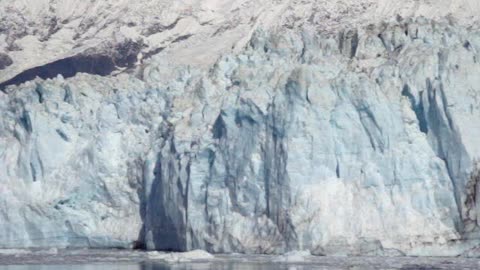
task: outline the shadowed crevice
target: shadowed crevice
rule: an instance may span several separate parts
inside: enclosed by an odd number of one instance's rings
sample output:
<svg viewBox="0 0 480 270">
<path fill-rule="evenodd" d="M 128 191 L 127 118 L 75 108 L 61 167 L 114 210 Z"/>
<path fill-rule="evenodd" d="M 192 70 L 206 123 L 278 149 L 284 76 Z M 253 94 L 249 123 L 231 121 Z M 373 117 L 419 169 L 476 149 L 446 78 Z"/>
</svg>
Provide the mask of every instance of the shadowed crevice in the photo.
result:
<svg viewBox="0 0 480 270">
<path fill-rule="evenodd" d="M 78 73 L 86 73 L 104 76 L 111 74 L 116 68 L 115 64 L 112 59 L 106 56 L 76 56 L 64 59 L 63 59 L 41 66 L 24 71 L 13 78 L 0 84 L 0 89 L 4 89 L 8 86 L 13 85 L 19 85 L 28 81 L 34 80 L 37 77 L 44 79 L 50 79 L 61 75 L 65 78 L 69 78 L 74 76 Z"/>
<path fill-rule="evenodd" d="M 65 78 L 69 78 L 74 76 L 78 73 L 85 73 L 102 76 L 107 76 L 119 68 L 133 68 L 137 60 L 137 56 L 141 50 L 143 44 L 130 41 L 115 46 L 111 52 L 81 54 L 59 60 L 40 66 L 34 67 L 24 71 L 13 78 L 7 81 L 0 83 L 0 91 L 11 85 L 18 85 L 33 80 L 38 77 L 42 79 L 51 79 L 61 75 Z"/>
<path fill-rule="evenodd" d="M 183 158 L 176 150 L 173 135 L 173 130 L 167 131 L 165 140 L 160 152 L 157 156 L 153 173 L 154 175 L 149 194 L 144 199 L 143 215 L 144 227 L 142 230 L 141 237 L 145 237 L 143 242 L 147 250 L 154 250 L 183 252 L 189 250 L 187 234 L 188 221 L 187 217 L 188 207 L 188 192 L 190 168 L 190 162 L 187 157 Z"/>
<path fill-rule="evenodd" d="M 417 102 L 411 91 L 410 87 L 408 85 L 404 85 L 402 92 L 402 95 L 408 98 L 410 102 L 412 108 L 415 114 L 419 124 L 419 128 L 422 133 L 428 134 L 429 129 L 428 127 L 428 123 L 425 116 L 425 113 L 423 101 L 423 91 L 419 92 L 419 101 Z"/>
</svg>

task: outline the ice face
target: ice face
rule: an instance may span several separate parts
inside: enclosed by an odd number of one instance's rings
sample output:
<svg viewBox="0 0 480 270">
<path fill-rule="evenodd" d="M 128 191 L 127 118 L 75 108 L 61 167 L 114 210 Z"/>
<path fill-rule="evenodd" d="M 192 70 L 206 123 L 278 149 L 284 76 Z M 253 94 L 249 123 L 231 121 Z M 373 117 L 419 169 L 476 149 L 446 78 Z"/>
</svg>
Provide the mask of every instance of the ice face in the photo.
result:
<svg viewBox="0 0 480 270">
<path fill-rule="evenodd" d="M 186 251 L 200 249 L 215 253 L 249 253 L 280 254 L 294 250 L 306 250 L 314 255 L 442 255 L 476 254 L 478 226 L 476 161 L 480 148 L 479 54 L 480 36 L 478 31 L 444 20 L 398 18 L 398 21 L 330 32 L 288 27 L 253 32 L 242 50 L 221 57 L 208 71 L 194 66 L 186 67 L 157 57 L 133 74 L 124 73 L 114 76 L 78 74 L 66 80 L 61 76 L 48 80 L 35 80 L 0 92 L 0 248 L 46 247 L 145 248 L 152 250 Z"/>
</svg>

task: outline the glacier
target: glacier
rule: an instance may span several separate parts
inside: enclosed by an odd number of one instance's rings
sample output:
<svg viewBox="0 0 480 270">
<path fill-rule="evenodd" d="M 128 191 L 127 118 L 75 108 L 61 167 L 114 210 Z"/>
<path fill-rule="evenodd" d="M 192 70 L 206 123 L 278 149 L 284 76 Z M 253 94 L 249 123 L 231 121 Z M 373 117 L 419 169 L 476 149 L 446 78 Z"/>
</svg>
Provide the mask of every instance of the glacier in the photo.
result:
<svg viewBox="0 0 480 270">
<path fill-rule="evenodd" d="M 453 256 L 465 254 L 477 256 L 480 246 L 480 204 L 478 200 L 480 189 L 480 30 L 451 19 L 398 16 L 393 20 L 354 27 L 325 30 L 306 25 L 252 29 L 243 45 L 228 53 L 220 52 L 214 61 L 193 66 L 159 54 L 132 71 L 115 74 L 80 73 L 28 80 L 16 86 L 6 86 L 0 94 L 0 248 L 144 248 L 150 250 L 177 251 L 205 250 L 214 253 L 280 254 L 302 249 L 312 255 Z M 23 71 L 14 58 L 2 74 L 3 83 Z M 33 69 L 43 60 L 21 63 Z M 181 54 L 185 48 L 179 48 L 173 55 Z"/>
</svg>

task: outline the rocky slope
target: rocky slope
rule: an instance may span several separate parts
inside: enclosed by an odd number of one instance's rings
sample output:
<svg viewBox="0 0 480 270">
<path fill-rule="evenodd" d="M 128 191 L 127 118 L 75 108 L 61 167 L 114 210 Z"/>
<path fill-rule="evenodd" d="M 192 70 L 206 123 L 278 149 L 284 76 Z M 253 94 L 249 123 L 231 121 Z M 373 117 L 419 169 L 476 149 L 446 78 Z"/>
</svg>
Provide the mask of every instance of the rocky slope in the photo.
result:
<svg viewBox="0 0 480 270">
<path fill-rule="evenodd" d="M 403 2 L 373 1 L 274 1 L 261 4 L 248 1 L 217 1 L 184 2 L 168 5 L 160 1 L 106 1 L 89 3 L 76 1 L 41 1 L 28 7 L 21 1 L 0 5 L 5 15 L 24 18 L 3 29 L 4 51 L 0 58 L 2 88 L 0 99 L 0 247 L 141 247 L 164 250 L 204 249 L 213 252 L 280 253 L 292 250 L 310 250 L 313 254 L 384 255 L 475 255 L 480 244 L 478 195 L 480 136 L 480 32 L 475 21 L 479 5 L 474 1 Z M 47 38 L 41 38 L 42 20 L 31 21 L 47 14 L 63 14 L 62 27 Z M 72 14 L 64 11 L 67 6 L 78 5 Z M 145 32 L 152 24 L 156 30 L 150 37 Z M 22 50 L 6 50 L 16 45 L 22 44 Z M 75 29 L 82 22 L 90 27 Z"/>
</svg>

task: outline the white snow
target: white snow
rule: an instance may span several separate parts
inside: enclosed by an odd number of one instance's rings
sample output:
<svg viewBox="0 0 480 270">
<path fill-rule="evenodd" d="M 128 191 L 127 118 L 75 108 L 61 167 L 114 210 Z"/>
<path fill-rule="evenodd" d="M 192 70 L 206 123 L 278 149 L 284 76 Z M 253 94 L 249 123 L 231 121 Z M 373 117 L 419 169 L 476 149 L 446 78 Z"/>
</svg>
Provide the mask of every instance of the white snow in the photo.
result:
<svg viewBox="0 0 480 270">
<path fill-rule="evenodd" d="M 8 68 L 0 71 L 0 82 L 5 81 L 25 70 L 76 54 L 90 48 L 95 48 L 102 43 L 118 43 L 128 39 L 141 40 L 147 45 L 143 53 L 151 52 L 158 48 L 165 48 L 161 55 L 178 64 L 185 64 L 207 68 L 218 59 L 220 55 L 231 52 L 233 48 L 237 52 L 243 48 L 252 33 L 257 29 L 267 30 L 285 26 L 302 27 L 306 25 L 326 31 L 334 32 L 344 28 L 354 28 L 386 20 L 394 20 L 397 14 L 404 17 L 421 16 L 437 19 L 447 16 L 464 24 L 471 25 L 478 21 L 480 10 L 480 2 L 476 0 L 452 0 L 430 1 L 407 0 L 403 1 L 377 0 L 268 0 L 264 1 L 244 0 L 193 0 L 185 1 L 147 0 L 130 1 L 104 0 L 88 1 L 68 0 L 40 1 L 0 1 L 0 25 L 6 26 L 6 36 L 21 49 L 7 52 L 15 63 Z M 0 37 L 0 52 L 6 51 L 9 44 Z M 193 35 L 185 41 L 173 42 L 177 38 L 188 34 Z M 47 40 L 43 40 L 49 29 L 57 29 Z M 56 20 L 58 24 L 52 24 L 52 19 Z"/>
</svg>

